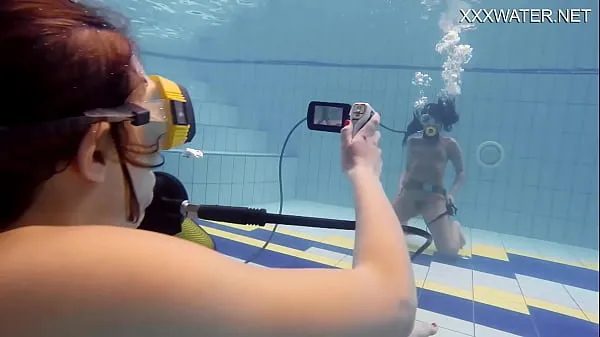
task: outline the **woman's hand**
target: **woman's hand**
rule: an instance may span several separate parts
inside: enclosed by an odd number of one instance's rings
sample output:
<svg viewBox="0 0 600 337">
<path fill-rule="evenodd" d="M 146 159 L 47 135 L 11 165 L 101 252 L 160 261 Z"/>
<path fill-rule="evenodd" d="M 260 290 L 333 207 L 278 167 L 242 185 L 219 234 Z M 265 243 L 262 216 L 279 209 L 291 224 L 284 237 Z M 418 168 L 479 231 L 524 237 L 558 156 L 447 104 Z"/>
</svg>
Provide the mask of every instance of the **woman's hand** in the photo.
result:
<svg viewBox="0 0 600 337">
<path fill-rule="evenodd" d="M 455 205 L 454 199 L 453 195 L 449 194 L 446 197 L 447 202 L 452 205 Z"/>
<path fill-rule="evenodd" d="M 352 135 L 353 127 L 350 120 L 346 121 L 345 125 L 341 131 L 341 154 L 342 168 L 347 175 L 351 176 L 358 171 L 365 171 L 373 174 L 379 178 L 381 173 L 382 167 L 381 150 L 378 145 L 380 134 L 377 130 L 380 122 L 380 115 L 376 112 L 369 122 L 353 137 Z"/>
</svg>

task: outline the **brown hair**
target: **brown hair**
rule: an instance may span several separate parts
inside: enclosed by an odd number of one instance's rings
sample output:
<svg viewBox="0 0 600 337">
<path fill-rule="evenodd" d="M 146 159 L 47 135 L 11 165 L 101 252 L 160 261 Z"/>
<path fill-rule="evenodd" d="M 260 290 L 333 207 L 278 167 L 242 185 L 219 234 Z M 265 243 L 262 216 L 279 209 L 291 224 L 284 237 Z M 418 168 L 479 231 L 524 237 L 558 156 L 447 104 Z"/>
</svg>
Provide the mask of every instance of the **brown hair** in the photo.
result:
<svg viewBox="0 0 600 337">
<path fill-rule="evenodd" d="M 0 129 L 41 123 L 79 116 L 92 109 L 122 106 L 135 87 L 135 73 L 131 66 L 134 46 L 125 33 L 125 27 L 117 26 L 125 21 L 112 13 L 89 7 L 72 0 L 1 0 L 0 5 L 0 41 L 3 51 L 0 55 L 0 79 L 8 82 L 1 87 L 4 100 Z M 0 192 L 5 193 L 0 204 L 0 232 L 19 219 L 32 204 L 41 185 L 62 169 L 66 168 L 71 159 L 75 156 L 82 138 L 89 129 L 89 124 L 64 133 L 16 139 L 10 144 L 0 144 Z M 124 124 L 111 125 L 111 134 L 122 160 L 127 139 L 118 131 Z M 131 217 L 135 220 L 139 215 L 139 207 L 131 207 L 134 213 Z M 131 198 L 137 206 L 137 199 L 130 185 Z M 130 177 L 126 173 L 126 183 L 130 184 Z"/>
</svg>

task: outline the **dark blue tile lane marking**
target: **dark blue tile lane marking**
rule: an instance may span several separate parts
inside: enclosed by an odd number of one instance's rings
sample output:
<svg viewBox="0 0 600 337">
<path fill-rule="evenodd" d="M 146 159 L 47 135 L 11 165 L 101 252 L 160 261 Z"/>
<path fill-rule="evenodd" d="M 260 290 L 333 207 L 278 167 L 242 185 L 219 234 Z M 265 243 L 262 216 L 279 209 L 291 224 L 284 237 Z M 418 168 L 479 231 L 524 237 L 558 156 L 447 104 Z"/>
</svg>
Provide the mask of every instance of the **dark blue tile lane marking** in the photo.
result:
<svg viewBox="0 0 600 337">
<path fill-rule="evenodd" d="M 331 251 L 347 255 L 352 255 L 352 251 L 353 250 L 337 246 L 314 241 L 276 232 L 273 236 L 272 243 L 300 250 L 305 251 L 312 247 Z M 230 233 L 265 241 L 270 237 L 272 231 L 259 228 L 257 228 L 251 231 L 246 231 L 227 226 L 222 225 L 201 220 L 196 220 L 200 225 L 215 229 L 222 230 Z M 414 263 L 429 266 L 432 256 L 420 255 Z"/>
<path fill-rule="evenodd" d="M 516 274 L 524 275 L 585 289 L 597 292 L 599 291 L 599 272 L 587 269 L 570 266 L 518 255 L 508 254 L 510 264 Z"/>
<path fill-rule="evenodd" d="M 336 246 L 300 238 L 293 236 L 276 232 L 273 237 L 272 243 L 304 251 L 312 247 L 319 248 L 348 255 L 352 255 L 352 250 Z M 246 231 L 205 221 L 197 221 L 203 226 L 226 231 L 230 233 L 265 241 L 270 237 L 272 231 L 259 228 L 257 228 L 251 231 Z"/>
<path fill-rule="evenodd" d="M 475 255 L 476 256 L 472 256 L 472 262 L 473 270 L 481 272 L 509 278 L 516 279 L 514 269 L 508 262 L 489 258 Z"/>
<path fill-rule="evenodd" d="M 459 257 L 457 258 L 444 256 L 437 253 L 436 251 L 432 257 L 432 262 L 435 262 L 448 265 L 471 270 L 473 269 L 472 259 L 471 258 L 463 257 Z"/>
<path fill-rule="evenodd" d="M 484 304 L 425 289 L 418 288 L 419 308 L 440 314 L 511 333 L 525 337 L 585 337 L 598 336 L 598 325 L 593 323 L 537 308 L 529 307 L 532 316 L 526 315 Z M 326 265 L 271 251 L 265 251 L 256 259 L 255 263 L 269 267 L 280 268 L 333 268 Z M 248 258 L 256 253 L 258 247 L 253 246 L 216 236 L 213 236 L 219 252 L 243 260 Z"/>
<path fill-rule="evenodd" d="M 330 266 L 276 252 L 265 250 L 255 259 L 252 262 L 263 266 L 275 268 L 333 268 Z M 216 236 L 212 236 L 218 248 L 217 251 L 223 254 L 243 260 L 250 258 L 259 251 L 259 247 L 253 246 Z"/>
<path fill-rule="evenodd" d="M 418 301 L 418 307 L 422 309 L 469 322 L 473 322 L 474 317 L 473 313 L 474 311 L 473 301 L 464 299 L 425 289 L 420 289 L 420 295 Z"/>
<path fill-rule="evenodd" d="M 453 260 L 445 258 L 436 253 L 432 256 L 423 254 L 416 258 L 413 263 L 429 267 L 433 261 L 514 279 L 515 273 L 573 286 L 598 292 L 598 279 L 599 273 L 596 271 L 518 255 L 508 254 L 510 262 L 497 260 L 475 255 L 470 258 Z M 318 248 L 352 256 L 352 250 L 349 249 L 276 232 L 273 238 L 272 243 L 304 251 L 312 247 Z M 260 240 L 267 240 L 271 234 L 270 230 L 259 228 L 250 231 L 246 231 L 201 220 L 197 220 L 201 225 Z"/>
<path fill-rule="evenodd" d="M 477 324 L 503 331 L 523 337 L 538 337 L 535 324 L 531 316 L 516 312 L 499 308 L 481 303 L 474 302 L 474 322 Z M 567 337 L 566 335 L 562 337 Z"/>
<path fill-rule="evenodd" d="M 524 337 L 539 337 L 536 330 L 533 320 L 531 316 L 496 307 L 429 290 L 425 289 L 420 289 L 419 294 L 419 308 L 433 312 L 465 321 L 470 322 Z M 565 335 L 561 337 L 575 337 L 575 335 Z"/>
<path fill-rule="evenodd" d="M 588 321 L 578 319 L 537 308 L 529 307 L 530 312 L 535 322 L 540 337 L 597 337 L 599 334 L 599 327 L 598 325 Z"/>
</svg>

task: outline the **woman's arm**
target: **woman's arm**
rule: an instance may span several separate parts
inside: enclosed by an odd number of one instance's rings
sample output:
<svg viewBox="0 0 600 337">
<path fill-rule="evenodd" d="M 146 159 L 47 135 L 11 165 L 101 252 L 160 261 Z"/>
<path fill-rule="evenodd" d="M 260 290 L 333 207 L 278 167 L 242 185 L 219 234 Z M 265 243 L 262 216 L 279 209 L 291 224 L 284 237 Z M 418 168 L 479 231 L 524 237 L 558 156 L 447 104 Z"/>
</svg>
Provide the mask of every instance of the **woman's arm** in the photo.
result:
<svg viewBox="0 0 600 337">
<path fill-rule="evenodd" d="M 225 337 L 312 336 L 408 336 L 413 325 L 416 307 L 416 293 L 409 257 L 401 228 L 378 179 L 371 173 L 356 170 L 349 176 L 354 185 L 357 211 L 356 267 L 350 270 L 328 269 L 268 269 L 241 264 L 217 253 L 181 239 L 144 231 L 98 226 L 87 226 L 67 228 L 22 228 L 19 233 L 25 238 L 0 265 L 0 270 L 9 270 L 10 278 L 3 278 L 0 311 L 0 326 L 6 329 L 21 327 L 22 317 L 35 317 L 26 328 L 41 329 L 47 336 L 52 331 L 57 336 L 78 335 L 195 336 Z"/>
<path fill-rule="evenodd" d="M 372 268 L 380 273 L 382 280 L 393 290 L 389 294 L 395 299 L 400 310 L 400 317 L 407 330 L 402 330 L 401 336 L 408 336 L 414 322 L 417 304 L 415 284 L 412 267 L 402 227 L 396 214 L 392 207 L 378 178 L 355 173 L 349 176 L 354 186 L 357 226 L 354 256 L 354 262 L 355 268 Z"/>
<path fill-rule="evenodd" d="M 449 192 L 450 195 L 454 195 L 460 187 L 465 177 L 464 162 L 463 163 L 462 151 L 459 145 L 455 139 L 449 137 L 450 141 L 448 147 L 448 157 L 454 167 L 455 171 L 455 178 L 452 186 Z"/>
</svg>

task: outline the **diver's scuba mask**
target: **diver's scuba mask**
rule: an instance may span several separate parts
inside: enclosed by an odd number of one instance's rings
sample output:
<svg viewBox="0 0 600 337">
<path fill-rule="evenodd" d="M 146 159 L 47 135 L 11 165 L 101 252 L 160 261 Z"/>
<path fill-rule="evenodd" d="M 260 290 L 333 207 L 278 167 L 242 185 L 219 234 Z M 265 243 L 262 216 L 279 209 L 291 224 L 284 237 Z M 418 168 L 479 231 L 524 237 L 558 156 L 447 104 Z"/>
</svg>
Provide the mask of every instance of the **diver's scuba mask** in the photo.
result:
<svg viewBox="0 0 600 337">
<path fill-rule="evenodd" d="M 24 124 L 4 126 L 0 124 L 0 144 L 16 144 L 12 146 L 6 146 L 6 150 L 0 151 L 0 161 L 9 163 L 13 161 L 17 171 L 21 161 L 29 161 L 23 156 L 23 151 L 33 151 L 35 156 L 35 151 L 42 150 L 43 146 L 39 139 L 46 139 L 50 142 L 57 138 L 62 138 L 76 132 L 82 132 L 92 124 L 99 122 L 117 123 L 128 122 L 137 127 L 141 127 L 143 145 L 158 145 L 157 150 L 168 150 L 182 145 L 191 141 L 195 135 L 195 122 L 193 105 L 189 94 L 185 88 L 172 81 L 160 76 L 151 76 L 146 79 L 145 95 L 140 101 L 127 102 L 117 107 L 101 108 L 83 112 L 83 115 L 34 124 Z M 126 180 L 132 181 L 122 157 L 121 164 Z M 130 183 L 129 190 L 130 198 L 137 200 L 133 188 Z M 128 217 L 131 222 L 136 220 L 130 208 Z"/>
<path fill-rule="evenodd" d="M 129 121 L 133 126 L 143 126 L 144 138 L 154 137 L 153 144 L 160 137 L 158 150 L 168 150 L 182 145 L 191 141 L 195 135 L 195 122 L 194 111 L 190 96 L 185 88 L 172 81 L 160 76 L 153 75 L 149 77 L 144 98 L 138 102 L 127 102 L 119 107 L 102 108 L 86 111 L 80 116 L 70 117 L 37 124 L 25 124 L 5 126 L 0 125 L 0 142 L 10 143 L 19 138 L 19 143 L 25 145 L 29 142 L 36 143 L 41 139 L 64 135 L 81 130 L 91 124 L 98 122 L 116 123 Z"/>
<path fill-rule="evenodd" d="M 120 107 L 104 109 L 97 109 L 85 112 L 84 115 L 97 121 L 105 121 L 112 122 L 129 121 L 136 126 L 142 126 L 144 130 L 144 138 L 148 138 L 149 141 L 154 142 L 158 139 L 159 150 L 168 150 L 182 145 L 191 141 L 195 135 L 195 119 L 193 106 L 189 94 L 185 88 L 161 76 L 153 75 L 148 77 L 148 81 L 145 95 L 142 101 L 127 103 Z"/>
<path fill-rule="evenodd" d="M 149 111 L 151 116 L 150 121 L 155 123 L 159 129 L 158 131 L 163 131 L 165 136 L 161 139 L 160 146 L 160 150 L 168 150 L 182 145 L 191 142 L 195 135 L 195 118 L 193 105 L 188 92 L 184 87 L 163 77 L 157 75 L 153 75 L 149 77 L 154 87 L 150 92 L 150 99 L 141 105 Z"/>
</svg>

